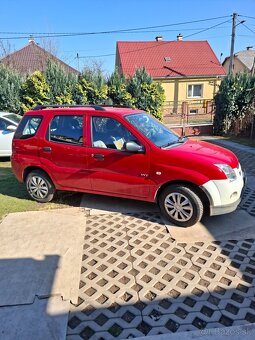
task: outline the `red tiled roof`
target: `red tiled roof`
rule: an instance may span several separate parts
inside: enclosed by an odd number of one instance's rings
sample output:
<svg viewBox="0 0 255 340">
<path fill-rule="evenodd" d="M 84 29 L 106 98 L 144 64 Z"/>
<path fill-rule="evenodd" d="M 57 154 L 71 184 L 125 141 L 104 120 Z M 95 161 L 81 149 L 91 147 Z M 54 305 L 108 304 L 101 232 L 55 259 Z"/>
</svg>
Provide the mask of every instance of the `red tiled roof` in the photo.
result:
<svg viewBox="0 0 255 340">
<path fill-rule="evenodd" d="M 130 76 L 132 76 L 137 68 L 144 67 L 149 74 L 154 78 L 167 77 L 180 77 L 205 76 L 226 75 L 225 71 L 207 41 L 156 41 L 128 42 L 124 41 L 122 42 L 117 42 L 116 66 L 118 66 L 121 73 Z"/>
<path fill-rule="evenodd" d="M 29 44 L 19 50 L 15 51 L 15 52 L 8 55 L 0 60 L 0 63 L 2 63 L 13 68 L 21 73 L 30 74 L 38 70 L 43 71 L 46 69 L 48 60 L 50 59 L 57 63 L 59 63 L 67 73 L 79 74 L 79 72 L 56 57 L 44 49 L 39 46 L 32 40 Z"/>
</svg>

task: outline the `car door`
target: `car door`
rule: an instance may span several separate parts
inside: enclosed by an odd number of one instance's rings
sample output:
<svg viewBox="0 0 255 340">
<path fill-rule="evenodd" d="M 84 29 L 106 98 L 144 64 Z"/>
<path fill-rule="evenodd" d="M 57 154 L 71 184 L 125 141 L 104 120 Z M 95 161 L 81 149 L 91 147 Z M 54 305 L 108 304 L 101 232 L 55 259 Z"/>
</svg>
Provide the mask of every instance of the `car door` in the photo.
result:
<svg viewBox="0 0 255 340">
<path fill-rule="evenodd" d="M 12 125 L 11 123 L 6 120 L 2 118 L 0 118 L 0 156 L 9 156 L 11 155 L 12 143 L 14 132 L 7 129 L 8 126 Z"/>
<path fill-rule="evenodd" d="M 107 194 L 132 198 L 145 198 L 149 196 L 151 182 L 149 178 L 150 164 L 150 150 L 148 145 L 143 144 L 119 121 L 110 117 L 96 115 L 90 117 L 91 129 L 91 147 L 88 147 L 88 170 L 90 174 L 91 185 L 92 191 L 103 194 Z M 132 140 L 144 147 L 144 153 L 136 153 L 123 150 L 123 143 Z"/>
<path fill-rule="evenodd" d="M 84 144 L 85 116 L 80 114 L 75 115 L 67 114 L 56 114 L 50 122 L 46 137 L 40 147 L 40 158 L 45 167 L 49 169 L 55 183 L 62 188 L 66 190 L 70 189 L 80 191 L 86 191 L 90 189 L 90 183 L 87 170 L 86 151 Z"/>
</svg>

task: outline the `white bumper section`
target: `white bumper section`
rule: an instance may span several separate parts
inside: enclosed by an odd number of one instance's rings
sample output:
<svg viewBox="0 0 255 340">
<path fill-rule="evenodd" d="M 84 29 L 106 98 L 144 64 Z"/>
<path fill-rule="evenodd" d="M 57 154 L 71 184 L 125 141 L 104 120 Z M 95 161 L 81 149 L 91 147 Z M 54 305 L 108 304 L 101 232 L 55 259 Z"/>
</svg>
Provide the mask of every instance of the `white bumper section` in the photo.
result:
<svg viewBox="0 0 255 340">
<path fill-rule="evenodd" d="M 241 193 L 244 186 L 244 174 L 242 170 L 240 165 L 236 168 L 234 170 L 236 174 L 237 178 L 234 180 L 224 179 L 226 180 L 211 180 L 202 185 L 201 188 L 204 190 L 208 197 L 210 202 L 210 215 L 218 215 L 222 214 L 229 213 L 235 210 L 240 202 L 241 198 Z"/>
</svg>

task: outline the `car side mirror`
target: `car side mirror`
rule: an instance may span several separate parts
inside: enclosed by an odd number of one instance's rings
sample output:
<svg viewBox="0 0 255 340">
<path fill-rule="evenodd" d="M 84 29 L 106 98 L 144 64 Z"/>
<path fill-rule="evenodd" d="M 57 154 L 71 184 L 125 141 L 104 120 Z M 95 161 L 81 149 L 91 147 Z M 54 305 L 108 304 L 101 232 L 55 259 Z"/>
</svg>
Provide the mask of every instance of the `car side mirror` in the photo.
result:
<svg viewBox="0 0 255 340">
<path fill-rule="evenodd" d="M 145 150 L 143 146 L 139 145 L 135 142 L 134 141 L 130 141 L 125 143 L 125 150 L 130 152 L 137 153 L 145 153 Z"/>
<path fill-rule="evenodd" d="M 14 125 L 10 125 L 5 128 L 9 131 L 13 131 L 12 132 L 16 131 L 17 127 Z"/>
</svg>

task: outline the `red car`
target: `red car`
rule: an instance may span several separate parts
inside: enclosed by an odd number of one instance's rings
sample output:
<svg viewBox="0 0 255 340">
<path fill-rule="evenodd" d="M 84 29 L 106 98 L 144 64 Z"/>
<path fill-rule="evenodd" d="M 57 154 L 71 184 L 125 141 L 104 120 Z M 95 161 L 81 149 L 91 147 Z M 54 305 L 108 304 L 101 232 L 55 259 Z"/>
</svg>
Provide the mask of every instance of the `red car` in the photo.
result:
<svg viewBox="0 0 255 340">
<path fill-rule="evenodd" d="M 25 183 L 30 197 L 39 202 L 47 202 L 53 199 L 56 190 L 65 190 L 107 195 L 158 203 L 163 214 L 171 222 L 180 226 L 191 226 L 200 220 L 205 212 L 214 215 L 232 212 L 237 208 L 244 183 L 243 172 L 236 156 L 228 150 L 208 143 L 179 137 L 150 115 L 142 111 L 117 107 L 106 107 L 93 105 L 60 107 L 56 105 L 39 106 L 24 115 L 14 135 L 12 157 L 12 169 L 18 180 Z"/>
</svg>

